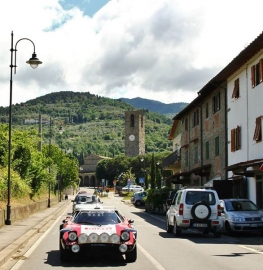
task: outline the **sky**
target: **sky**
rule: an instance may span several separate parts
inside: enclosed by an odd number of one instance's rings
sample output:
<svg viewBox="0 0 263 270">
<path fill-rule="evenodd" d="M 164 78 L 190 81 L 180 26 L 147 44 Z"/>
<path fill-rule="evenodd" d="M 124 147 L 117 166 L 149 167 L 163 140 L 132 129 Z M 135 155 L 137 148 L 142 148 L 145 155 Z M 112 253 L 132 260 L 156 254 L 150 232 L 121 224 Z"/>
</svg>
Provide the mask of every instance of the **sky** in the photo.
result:
<svg viewBox="0 0 263 270">
<path fill-rule="evenodd" d="M 86 92 L 114 99 L 139 97 L 159 101 L 165 103 L 190 102 L 197 97 L 197 92 L 219 72 L 263 31 L 262 16 L 263 0 L 183 0 L 22 0 L 0 0 L 0 89 L 1 93 L 0 106 L 9 106 L 10 99 L 11 59 L 11 32 L 13 31 L 13 47 L 16 51 L 16 74 L 12 74 L 12 104 L 21 103 L 51 93 L 63 91 Z M 33 52 L 33 43 L 38 59 L 44 62 L 35 69 L 26 64 Z"/>
</svg>

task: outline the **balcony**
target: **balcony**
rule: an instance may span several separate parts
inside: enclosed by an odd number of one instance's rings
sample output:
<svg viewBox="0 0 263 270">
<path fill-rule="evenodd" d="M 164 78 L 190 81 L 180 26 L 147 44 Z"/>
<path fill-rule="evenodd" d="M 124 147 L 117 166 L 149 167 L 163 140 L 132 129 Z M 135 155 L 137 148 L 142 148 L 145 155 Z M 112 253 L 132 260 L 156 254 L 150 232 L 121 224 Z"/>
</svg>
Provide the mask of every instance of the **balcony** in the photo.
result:
<svg viewBox="0 0 263 270">
<path fill-rule="evenodd" d="M 162 167 L 167 170 L 168 169 L 172 169 L 170 170 L 178 168 L 181 166 L 180 151 L 181 150 L 177 150 L 175 151 L 164 159 L 163 162 Z"/>
</svg>

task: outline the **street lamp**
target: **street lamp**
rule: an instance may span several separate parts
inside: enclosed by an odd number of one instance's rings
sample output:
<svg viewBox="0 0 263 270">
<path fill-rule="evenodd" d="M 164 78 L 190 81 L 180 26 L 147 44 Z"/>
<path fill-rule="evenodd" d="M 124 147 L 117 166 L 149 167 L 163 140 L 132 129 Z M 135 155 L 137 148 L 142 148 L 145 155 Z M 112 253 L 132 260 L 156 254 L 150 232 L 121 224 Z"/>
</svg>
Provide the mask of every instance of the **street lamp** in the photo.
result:
<svg viewBox="0 0 263 270">
<path fill-rule="evenodd" d="M 147 186 L 148 184 L 146 180 L 146 174 L 145 163 L 145 159 L 143 158 L 139 159 L 141 160 L 142 163 L 143 161 L 144 169 L 144 183 L 147 190 L 148 187 Z"/>
<path fill-rule="evenodd" d="M 10 204 L 11 198 L 11 157 L 12 137 L 12 94 L 13 74 L 13 67 L 14 69 L 14 74 L 16 74 L 16 58 L 17 46 L 18 42 L 22 40 L 26 40 L 30 41 L 33 45 L 34 50 L 32 56 L 26 63 L 30 64 L 30 65 L 33 69 L 37 68 L 38 65 L 43 63 L 35 56 L 37 56 L 35 52 L 35 46 L 32 40 L 31 40 L 27 38 L 23 38 L 18 40 L 15 45 L 15 48 L 13 48 L 13 30 L 11 33 L 11 50 L 10 48 L 11 54 L 10 75 L 10 93 L 9 114 L 9 131 L 8 152 L 8 192 L 7 197 L 8 195 L 7 210 L 7 217 L 5 221 L 6 226 L 7 225 L 11 225 L 11 202 Z M 13 55 L 14 51 L 15 53 L 14 66 L 13 63 Z"/>
<path fill-rule="evenodd" d="M 52 132 L 51 128 L 52 124 L 51 122 L 52 120 L 50 115 L 50 123 L 49 138 L 49 158 L 51 158 L 51 142 Z M 51 206 L 50 201 L 51 201 L 50 198 L 51 188 L 50 184 L 50 180 L 49 179 L 48 188 L 48 207 L 50 207 Z M 49 176 L 51 172 L 50 166 L 49 164 Z"/>
</svg>

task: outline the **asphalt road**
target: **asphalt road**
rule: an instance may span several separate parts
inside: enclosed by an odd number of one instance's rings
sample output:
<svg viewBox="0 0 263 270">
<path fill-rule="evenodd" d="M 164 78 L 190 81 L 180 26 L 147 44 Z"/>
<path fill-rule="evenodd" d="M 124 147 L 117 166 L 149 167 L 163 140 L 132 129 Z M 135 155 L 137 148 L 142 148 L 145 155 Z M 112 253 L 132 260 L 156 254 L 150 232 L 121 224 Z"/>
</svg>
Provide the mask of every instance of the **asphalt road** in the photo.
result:
<svg viewBox="0 0 263 270">
<path fill-rule="evenodd" d="M 19 269 L 23 270 L 34 269 L 50 269 L 56 267 L 56 270 L 64 269 L 66 267 L 72 269 L 88 268 L 99 269 L 105 268 L 110 269 L 141 269 L 145 270 L 162 269 L 182 269 L 186 270 L 191 269 L 214 270 L 221 269 L 262 269 L 263 261 L 263 253 L 255 249 L 253 245 L 244 243 L 240 237 L 230 237 L 225 235 L 220 238 L 214 238 L 213 234 L 205 235 L 198 232 L 190 231 L 184 232 L 181 238 L 176 238 L 171 234 L 166 233 L 165 228 L 165 217 L 147 214 L 143 209 L 136 208 L 132 205 L 123 203 L 120 197 L 114 197 L 102 199 L 105 205 L 110 205 L 117 206 L 123 214 L 129 218 L 134 219 L 134 225 L 138 232 L 138 258 L 136 262 L 127 264 L 122 256 L 102 257 L 87 257 L 81 260 L 70 263 L 61 263 L 59 257 L 59 225 L 67 212 L 71 212 L 71 205 L 65 212 L 61 214 L 50 228 L 39 237 L 39 235 L 32 239 L 24 249 L 26 253 L 18 258 L 9 261 L 1 270 Z M 262 236 L 254 236 L 258 239 L 262 238 Z"/>
</svg>

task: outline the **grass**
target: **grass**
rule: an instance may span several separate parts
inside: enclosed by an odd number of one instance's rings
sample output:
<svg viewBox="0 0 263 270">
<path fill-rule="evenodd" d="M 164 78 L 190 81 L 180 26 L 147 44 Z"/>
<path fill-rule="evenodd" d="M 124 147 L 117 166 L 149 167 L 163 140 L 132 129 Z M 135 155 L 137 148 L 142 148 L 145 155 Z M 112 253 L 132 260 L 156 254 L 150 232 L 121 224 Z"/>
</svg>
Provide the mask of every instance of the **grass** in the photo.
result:
<svg viewBox="0 0 263 270">
<path fill-rule="evenodd" d="M 25 206 L 26 205 L 39 201 L 47 200 L 48 198 L 48 193 L 41 193 L 40 195 L 36 196 L 31 199 L 28 197 L 16 199 L 15 200 L 11 198 L 11 199 L 10 203 L 12 208 L 15 207 Z M 6 209 L 7 203 L 7 201 L 0 201 L 0 209 Z M 51 198 L 55 197 L 57 197 L 53 194 L 50 195 Z"/>
</svg>

